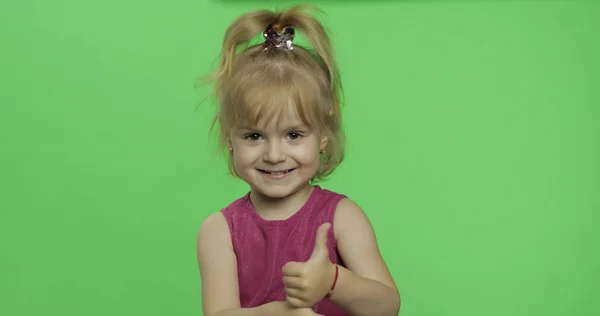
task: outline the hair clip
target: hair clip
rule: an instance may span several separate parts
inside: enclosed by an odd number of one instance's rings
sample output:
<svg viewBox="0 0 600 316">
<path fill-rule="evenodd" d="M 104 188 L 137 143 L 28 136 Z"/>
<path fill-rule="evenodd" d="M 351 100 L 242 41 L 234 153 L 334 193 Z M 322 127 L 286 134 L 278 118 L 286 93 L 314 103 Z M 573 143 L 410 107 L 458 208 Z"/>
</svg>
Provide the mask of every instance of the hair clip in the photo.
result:
<svg viewBox="0 0 600 316">
<path fill-rule="evenodd" d="M 278 30 L 279 25 L 270 24 L 263 33 L 263 35 L 265 38 L 264 48 L 265 50 L 270 47 L 279 48 L 284 47 L 289 50 L 293 50 L 292 43 L 295 36 L 295 30 L 290 27 L 286 28 L 280 33 L 277 32 L 276 27 Z"/>
</svg>

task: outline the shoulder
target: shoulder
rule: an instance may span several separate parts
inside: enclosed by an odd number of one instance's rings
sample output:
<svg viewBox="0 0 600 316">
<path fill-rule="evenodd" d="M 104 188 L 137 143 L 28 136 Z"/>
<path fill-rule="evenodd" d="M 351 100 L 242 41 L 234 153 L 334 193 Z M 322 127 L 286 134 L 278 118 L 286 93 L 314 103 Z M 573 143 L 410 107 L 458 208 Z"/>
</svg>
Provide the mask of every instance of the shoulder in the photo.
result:
<svg viewBox="0 0 600 316">
<path fill-rule="evenodd" d="M 227 205 L 223 208 L 222 208 L 220 212 L 225 218 L 225 219 L 230 220 L 238 214 L 240 213 L 239 210 L 242 210 L 246 208 L 249 200 L 249 194 L 245 194 L 245 195 L 238 198 L 234 200 Z"/>
<path fill-rule="evenodd" d="M 227 225 L 227 222 L 224 213 L 223 215 L 223 211 L 218 211 L 220 212 L 215 212 L 206 217 L 202 222 L 200 226 L 200 232 L 213 230 L 216 228 L 222 228 Z"/>
<path fill-rule="evenodd" d="M 203 220 L 199 228 L 198 235 L 198 247 L 202 246 L 201 242 L 204 242 L 212 244 L 218 244 L 222 245 L 225 244 L 232 247 L 231 231 L 233 222 L 237 221 L 234 219 L 242 214 L 238 210 L 243 209 L 248 195 L 244 195 L 231 202 L 219 211 L 211 214 Z"/>
<path fill-rule="evenodd" d="M 349 232 L 355 231 L 358 229 L 372 232 L 372 226 L 367 216 L 362 208 L 355 202 L 349 198 L 342 196 L 335 209 L 334 222 L 336 240 L 339 240 L 339 237 Z"/>
<path fill-rule="evenodd" d="M 365 214 L 362 208 L 354 201 L 347 197 L 342 195 L 342 197 L 337 205 L 336 209 L 336 213 L 350 214 L 351 216 L 362 215 L 360 214 L 365 215 Z"/>
<path fill-rule="evenodd" d="M 336 212 L 337 208 L 342 200 L 347 199 L 346 195 L 339 193 L 335 191 L 320 187 L 321 186 L 315 186 L 315 193 L 316 197 L 313 202 L 318 205 L 320 209 L 324 209 L 331 213 L 329 216 L 333 215 L 332 213 Z"/>
<path fill-rule="evenodd" d="M 333 221 L 333 228 L 335 239 L 337 242 L 340 236 L 348 231 L 352 231 L 354 225 L 366 225 L 370 227 L 370 223 L 362 208 L 355 202 L 344 194 L 317 186 L 322 201 L 325 201 L 323 206 L 332 212 L 331 216 Z"/>
<path fill-rule="evenodd" d="M 220 246 L 231 245 L 231 238 L 229 232 L 229 226 L 225 216 L 224 216 L 223 212 L 216 212 L 209 215 L 200 225 L 198 233 L 198 246 L 199 256 L 209 246 L 215 244 L 219 244 Z"/>
<path fill-rule="evenodd" d="M 325 188 L 320 186 L 321 185 L 316 185 L 314 189 L 318 191 L 318 194 L 324 197 L 326 197 L 330 199 L 335 199 L 337 198 L 338 200 L 342 198 L 346 198 L 347 197 L 343 194 L 330 189 Z"/>
</svg>

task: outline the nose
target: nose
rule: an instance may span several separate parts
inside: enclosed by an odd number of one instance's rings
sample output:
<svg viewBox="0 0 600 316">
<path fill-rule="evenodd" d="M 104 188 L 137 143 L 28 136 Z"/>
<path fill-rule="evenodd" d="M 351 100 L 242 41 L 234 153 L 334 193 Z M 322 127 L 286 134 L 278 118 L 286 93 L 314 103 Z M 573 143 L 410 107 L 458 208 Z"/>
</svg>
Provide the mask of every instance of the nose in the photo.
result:
<svg viewBox="0 0 600 316">
<path fill-rule="evenodd" d="M 285 160 L 285 154 L 282 145 L 277 142 L 271 142 L 267 145 L 264 157 L 264 161 L 271 163 L 277 163 L 281 162 Z"/>
</svg>

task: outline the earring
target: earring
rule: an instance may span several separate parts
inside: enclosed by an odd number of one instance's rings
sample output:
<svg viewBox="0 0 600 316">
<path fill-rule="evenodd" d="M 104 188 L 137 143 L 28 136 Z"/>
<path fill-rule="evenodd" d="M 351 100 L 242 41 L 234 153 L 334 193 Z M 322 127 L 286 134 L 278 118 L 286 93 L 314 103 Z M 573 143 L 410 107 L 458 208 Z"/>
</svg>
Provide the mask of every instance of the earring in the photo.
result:
<svg viewBox="0 0 600 316">
<path fill-rule="evenodd" d="M 325 148 L 321 148 L 323 149 L 320 149 L 319 153 L 322 154 L 326 153 L 325 152 Z"/>
<path fill-rule="evenodd" d="M 229 150 L 229 152 L 232 156 L 233 152 L 233 148 L 230 147 Z"/>
</svg>

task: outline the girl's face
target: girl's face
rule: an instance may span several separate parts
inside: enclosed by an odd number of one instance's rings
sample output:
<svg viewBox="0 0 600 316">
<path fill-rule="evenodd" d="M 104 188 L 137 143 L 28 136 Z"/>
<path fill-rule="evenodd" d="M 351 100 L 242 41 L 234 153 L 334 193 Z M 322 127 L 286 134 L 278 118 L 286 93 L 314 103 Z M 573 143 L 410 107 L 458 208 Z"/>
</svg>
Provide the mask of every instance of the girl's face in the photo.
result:
<svg viewBox="0 0 600 316">
<path fill-rule="evenodd" d="M 254 126 L 239 126 L 231 129 L 229 146 L 233 149 L 233 163 L 236 171 L 241 178 L 250 185 L 252 190 L 269 198 L 283 198 L 308 187 L 309 182 L 317 172 L 320 164 L 320 149 L 325 148 L 327 139 L 304 125 L 300 119 L 295 115 L 289 113 L 280 120 L 271 119 L 266 126 L 261 128 Z"/>
</svg>

